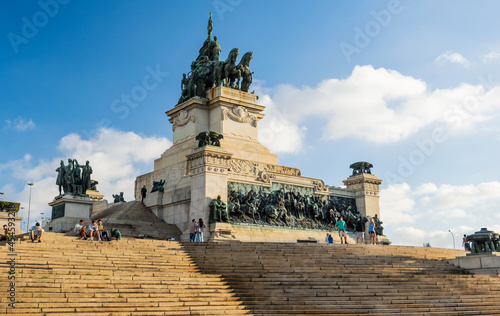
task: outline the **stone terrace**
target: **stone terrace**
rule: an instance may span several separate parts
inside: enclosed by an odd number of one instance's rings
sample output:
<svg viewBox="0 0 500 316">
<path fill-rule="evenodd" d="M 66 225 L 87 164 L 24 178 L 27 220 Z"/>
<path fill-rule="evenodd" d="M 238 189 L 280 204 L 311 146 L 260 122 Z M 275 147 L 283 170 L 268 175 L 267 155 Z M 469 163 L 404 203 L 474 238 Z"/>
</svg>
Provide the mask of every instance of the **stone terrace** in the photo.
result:
<svg viewBox="0 0 500 316">
<path fill-rule="evenodd" d="M 182 243 L 170 241 L 133 239 L 109 242 L 86 241 L 54 233 L 45 233 L 43 243 L 32 243 L 23 239 L 16 242 L 16 297 L 18 302 L 15 309 L 8 308 L 8 252 L 5 246 L 1 246 L 0 263 L 1 274 L 0 289 L 5 295 L 0 296 L 0 314 L 36 315 L 288 315 L 500 315 L 500 277 L 470 275 L 440 259 L 452 258 L 465 252 L 442 249 L 414 247 L 308 244 L 221 243 Z"/>
</svg>

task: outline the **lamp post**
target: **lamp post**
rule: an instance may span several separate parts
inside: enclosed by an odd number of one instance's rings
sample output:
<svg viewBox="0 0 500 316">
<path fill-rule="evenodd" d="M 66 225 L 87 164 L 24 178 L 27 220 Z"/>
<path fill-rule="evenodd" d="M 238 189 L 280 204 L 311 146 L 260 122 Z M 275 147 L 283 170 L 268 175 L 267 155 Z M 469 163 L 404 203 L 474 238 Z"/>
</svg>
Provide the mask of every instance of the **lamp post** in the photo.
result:
<svg viewBox="0 0 500 316">
<path fill-rule="evenodd" d="M 2 195 L 2 202 L 3 200 L 3 195 L 5 195 L 5 193 L 4 192 L 0 192 L 0 195 Z"/>
<path fill-rule="evenodd" d="M 28 217 L 27 222 L 26 231 L 27 233 L 29 229 L 30 217 L 30 212 L 31 200 L 31 196 L 32 186 L 35 184 L 31 182 L 28 182 L 27 185 L 30 186 L 29 204 L 28 213 Z"/>
<path fill-rule="evenodd" d="M 451 230 L 447 230 L 451 233 L 453 240 L 453 245 L 454 249 L 456 249 L 455 246 L 455 240 L 453 232 Z"/>
</svg>

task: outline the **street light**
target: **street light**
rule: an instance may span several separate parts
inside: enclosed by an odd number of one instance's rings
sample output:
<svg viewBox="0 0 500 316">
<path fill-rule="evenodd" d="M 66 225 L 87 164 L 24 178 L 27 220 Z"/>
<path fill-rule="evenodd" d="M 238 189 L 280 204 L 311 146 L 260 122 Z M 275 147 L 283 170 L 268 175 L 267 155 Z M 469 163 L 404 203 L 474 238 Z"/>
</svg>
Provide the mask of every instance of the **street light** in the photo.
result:
<svg viewBox="0 0 500 316">
<path fill-rule="evenodd" d="M 447 230 L 451 233 L 453 240 L 453 244 L 455 250 L 455 240 L 454 235 L 451 230 Z"/>
<path fill-rule="evenodd" d="M 5 195 L 5 193 L 4 192 L 0 192 L 0 195 L 2 195 L 2 202 L 3 200 L 3 195 Z"/>
<path fill-rule="evenodd" d="M 26 231 L 27 233 L 29 229 L 30 217 L 30 212 L 31 200 L 31 196 L 32 186 L 35 184 L 31 182 L 28 182 L 27 185 L 30 186 L 29 204 L 28 213 L 28 217 L 27 222 Z"/>
</svg>

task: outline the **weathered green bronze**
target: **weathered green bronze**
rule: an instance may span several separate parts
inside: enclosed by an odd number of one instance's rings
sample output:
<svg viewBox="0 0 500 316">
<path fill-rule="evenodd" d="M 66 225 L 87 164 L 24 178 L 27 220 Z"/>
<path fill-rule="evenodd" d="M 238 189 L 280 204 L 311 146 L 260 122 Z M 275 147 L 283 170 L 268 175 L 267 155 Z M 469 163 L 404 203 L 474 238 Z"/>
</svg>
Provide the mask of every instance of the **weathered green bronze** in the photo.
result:
<svg viewBox="0 0 500 316">
<path fill-rule="evenodd" d="M 99 184 L 97 180 L 91 180 L 91 184 L 89 189 L 94 191 L 98 191 L 96 186 Z"/>
<path fill-rule="evenodd" d="M 220 147 L 220 139 L 223 139 L 223 134 L 218 133 L 213 131 L 206 131 L 198 134 L 195 139 L 198 141 L 198 148 L 208 145 Z"/>
<path fill-rule="evenodd" d="M 85 165 L 80 165 L 76 159 L 68 159 L 68 165 L 65 166 L 63 160 L 60 161 L 60 166 L 55 170 L 57 173 L 56 184 L 59 188 L 59 197 L 61 197 L 63 193 L 72 195 L 79 196 L 87 197 L 86 191 L 91 188 L 92 182 L 91 178 L 92 170 L 88 160 Z"/>
<path fill-rule="evenodd" d="M 124 195 L 123 197 L 124 193 L 122 192 L 121 191 L 119 195 L 112 194 L 112 196 L 114 199 L 114 203 L 123 202 L 125 202 Z"/>
<path fill-rule="evenodd" d="M 338 218 L 342 215 L 346 222 L 348 230 L 354 231 L 356 218 L 360 216 L 356 208 L 354 199 L 349 198 L 315 195 L 313 189 L 292 185 L 273 183 L 271 188 L 260 187 L 241 183 L 230 182 L 228 185 L 227 220 L 223 217 L 223 221 L 252 224 L 296 228 L 323 229 L 332 230 Z M 221 221 L 219 215 L 210 218 L 214 221 Z"/>
<path fill-rule="evenodd" d="M 181 96 L 179 99 L 178 104 L 182 103 L 193 97 L 206 98 L 206 91 L 215 86 L 223 86 L 247 92 L 252 82 L 253 73 L 249 68 L 250 62 L 253 57 L 252 51 L 244 54 L 239 64 L 236 64 L 239 53 L 238 48 L 233 48 L 229 53 L 226 61 L 219 61 L 220 57 L 221 49 L 220 45 L 216 36 L 211 40 L 213 28 L 213 21 L 210 13 L 207 29 L 208 36 L 200 49 L 197 59 L 191 63 L 191 70 L 187 75 L 183 74 L 181 81 Z"/>
<path fill-rule="evenodd" d="M 164 192 L 164 185 L 166 181 L 161 179 L 159 180 L 161 181 L 153 181 L 153 186 L 151 192 L 151 193 L 156 192 Z"/>
<path fill-rule="evenodd" d="M 228 220 L 228 216 L 227 207 L 225 203 L 221 200 L 221 196 L 219 194 L 217 198 L 218 199 L 212 199 L 212 200 L 209 205 L 211 214 L 210 219 L 211 222 L 227 222 Z"/>
<path fill-rule="evenodd" d="M 364 173 L 371 174 L 371 170 L 369 169 L 373 168 L 373 165 L 371 163 L 367 162 L 357 162 L 350 165 L 350 168 L 353 169 L 353 173 L 352 176 L 353 176 Z"/>
<path fill-rule="evenodd" d="M 471 254 L 485 254 L 495 252 L 500 252 L 500 234 L 490 231 L 486 228 L 481 228 L 481 230 L 473 234 L 466 237 L 466 240 L 471 243 Z"/>
<path fill-rule="evenodd" d="M 382 227 L 383 222 L 379 219 L 377 214 L 376 213 L 373 219 L 375 226 L 375 231 L 376 235 L 383 235 L 383 225 Z"/>
</svg>

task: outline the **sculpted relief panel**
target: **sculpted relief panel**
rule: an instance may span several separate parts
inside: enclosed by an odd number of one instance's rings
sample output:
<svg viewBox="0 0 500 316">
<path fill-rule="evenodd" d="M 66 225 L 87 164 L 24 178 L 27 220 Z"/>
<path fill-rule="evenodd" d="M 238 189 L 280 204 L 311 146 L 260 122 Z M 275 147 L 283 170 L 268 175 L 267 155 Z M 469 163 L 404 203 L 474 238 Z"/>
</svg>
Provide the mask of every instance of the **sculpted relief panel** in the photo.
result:
<svg viewBox="0 0 500 316">
<path fill-rule="evenodd" d="M 301 176 L 300 169 L 296 168 L 270 164 L 266 164 L 260 163 L 239 159 L 231 159 L 229 163 L 231 173 L 244 175 L 253 176 L 260 179 L 259 181 L 265 182 L 269 182 L 269 177 L 272 177 L 272 174 L 278 174 L 294 176 Z"/>
<path fill-rule="evenodd" d="M 247 123 L 254 127 L 257 127 L 257 120 L 258 120 L 256 116 L 252 114 L 250 114 L 246 108 L 242 106 L 235 106 L 231 109 L 225 108 L 222 109 L 222 118 L 220 119 L 225 120 L 230 119 L 237 122 L 243 123 Z"/>
<path fill-rule="evenodd" d="M 179 115 L 174 118 L 173 117 L 172 128 L 173 132 L 178 127 L 184 126 L 189 122 L 196 122 L 196 114 L 194 110 L 189 111 L 185 110 L 180 110 Z"/>
<path fill-rule="evenodd" d="M 234 182 L 228 182 L 227 209 L 218 209 L 212 208 L 212 212 L 219 211 L 219 213 L 212 213 L 211 220 L 284 227 L 318 229 L 332 229 L 339 217 L 343 216 L 349 230 L 354 230 L 356 218 L 360 216 L 353 198 L 349 198 L 334 196 L 316 195 L 313 188 L 279 183 L 273 183 L 271 188 Z"/>
</svg>

